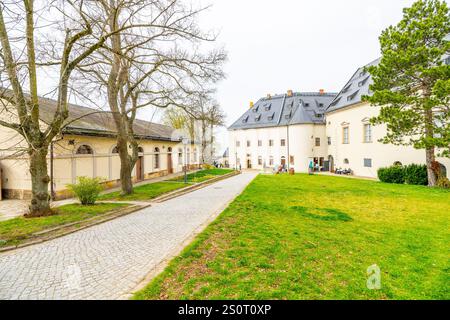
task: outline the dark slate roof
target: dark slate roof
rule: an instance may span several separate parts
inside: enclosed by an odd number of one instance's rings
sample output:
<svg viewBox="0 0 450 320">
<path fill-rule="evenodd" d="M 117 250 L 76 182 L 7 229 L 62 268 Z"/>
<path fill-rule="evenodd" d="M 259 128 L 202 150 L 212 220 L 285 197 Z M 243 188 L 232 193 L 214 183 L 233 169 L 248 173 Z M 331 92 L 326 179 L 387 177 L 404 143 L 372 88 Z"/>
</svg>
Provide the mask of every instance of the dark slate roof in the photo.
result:
<svg viewBox="0 0 450 320">
<path fill-rule="evenodd" d="M 291 97 L 285 94 L 261 99 L 251 108 L 244 113 L 234 124 L 229 127 L 229 130 L 235 130 L 261 128 L 282 126 L 298 124 L 305 124 L 324 123 L 324 114 L 326 108 L 336 95 L 336 93 L 294 93 Z"/>
<path fill-rule="evenodd" d="M 84 135 L 111 137 L 115 137 L 117 132 L 111 112 L 104 112 L 94 109 L 81 106 L 74 104 L 69 104 L 69 118 L 65 121 L 66 125 L 63 132 L 67 134 Z M 134 122 L 134 131 L 137 138 L 145 139 L 171 141 L 175 129 L 169 126 L 145 121 L 137 118 Z M 49 124 L 53 119 L 56 108 L 56 102 L 57 101 L 39 96 L 40 119 L 45 123 Z M 11 90 L 0 88 L 2 95 L 11 95 Z"/>
<path fill-rule="evenodd" d="M 373 61 L 365 66 L 358 68 L 351 78 L 335 98 L 329 105 L 326 112 L 330 112 L 356 104 L 361 102 L 362 96 L 370 94 L 369 86 L 372 84 L 372 80 L 371 76 L 365 69 L 366 67 L 379 64 L 380 58 Z"/>
<path fill-rule="evenodd" d="M 361 97 L 365 95 L 371 95 L 369 87 L 373 82 L 371 76 L 368 72 L 364 72 L 365 68 L 373 65 L 377 65 L 381 62 L 381 57 L 364 66 L 359 68 L 354 74 L 341 91 L 330 104 L 326 111 L 326 112 L 330 112 L 353 105 L 361 102 Z M 446 54 L 443 58 L 444 63 L 450 64 L 450 55 Z M 446 41 L 450 41 L 450 34 L 445 37 Z"/>
</svg>

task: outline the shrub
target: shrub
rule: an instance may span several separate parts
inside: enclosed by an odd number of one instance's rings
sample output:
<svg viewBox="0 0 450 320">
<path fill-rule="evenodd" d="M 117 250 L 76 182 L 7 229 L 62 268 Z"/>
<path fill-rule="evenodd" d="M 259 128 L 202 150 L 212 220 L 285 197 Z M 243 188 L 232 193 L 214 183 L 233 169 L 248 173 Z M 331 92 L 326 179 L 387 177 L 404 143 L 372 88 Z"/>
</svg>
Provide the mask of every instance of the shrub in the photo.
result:
<svg viewBox="0 0 450 320">
<path fill-rule="evenodd" d="M 441 176 L 437 181 L 437 187 L 443 188 L 446 189 L 450 189 L 450 181 L 447 177 Z"/>
<path fill-rule="evenodd" d="M 206 170 L 210 170 L 215 168 L 215 167 L 209 164 L 203 164 L 202 167 L 202 169 Z"/>
<path fill-rule="evenodd" d="M 405 173 L 405 181 L 407 184 L 416 185 L 428 185 L 428 181 L 427 166 L 423 165 L 412 164 L 404 167 Z"/>
<path fill-rule="evenodd" d="M 100 183 L 101 183 L 102 179 L 98 178 L 80 177 L 78 179 L 78 183 L 74 184 L 68 185 L 69 188 L 75 195 L 78 198 L 82 205 L 94 205 L 100 193 L 103 189 Z"/>
<path fill-rule="evenodd" d="M 378 171 L 378 177 L 380 181 L 387 183 L 389 183 L 404 184 L 405 180 L 405 171 L 403 167 L 399 166 L 392 166 L 390 167 L 384 168 L 380 168 Z"/>
</svg>

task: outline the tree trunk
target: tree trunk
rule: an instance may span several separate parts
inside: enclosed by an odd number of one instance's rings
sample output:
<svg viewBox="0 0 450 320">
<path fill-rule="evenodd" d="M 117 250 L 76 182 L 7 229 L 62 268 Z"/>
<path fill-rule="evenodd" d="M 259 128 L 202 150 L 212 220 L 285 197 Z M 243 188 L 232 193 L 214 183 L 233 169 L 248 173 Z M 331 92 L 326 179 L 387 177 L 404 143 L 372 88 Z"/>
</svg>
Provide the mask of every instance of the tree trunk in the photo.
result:
<svg viewBox="0 0 450 320">
<path fill-rule="evenodd" d="M 431 188 L 432 187 L 436 186 L 437 182 L 437 178 L 434 166 L 435 158 L 435 151 L 434 147 L 432 148 L 427 148 L 426 151 L 426 159 L 428 178 L 428 184 Z"/>
<path fill-rule="evenodd" d="M 127 139 L 119 136 L 117 140 L 117 145 L 119 153 L 120 160 L 121 166 L 120 174 L 121 186 L 122 195 L 129 195 L 133 193 L 132 170 L 133 167 L 131 161 L 128 151 L 128 146 Z"/>
<path fill-rule="evenodd" d="M 34 149 L 29 153 L 30 161 L 30 170 L 32 186 L 32 198 L 30 208 L 30 212 L 26 217 L 37 217 L 44 216 L 52 214 L 50 207 L 50 197 L 48 187 L 50 180 L 48 173 L 47 166 L 47 156 L 48 150 L 46 146 L 45 146 L 35 150 Z"/>
<path fill-rule="evenodd" d="M 426 146 L 426 159 L 428 178 L 428 186 L 432 187 L 436 186 L 437 180 L 436 171 L 434 170 L 435 154 L 435 147 L 430 145 Z M 427 139 L 430 140 L 434 137 L 433 126 L 433 114 L 431 109 L 425 110 L 425 134 Z"/>
</svg>

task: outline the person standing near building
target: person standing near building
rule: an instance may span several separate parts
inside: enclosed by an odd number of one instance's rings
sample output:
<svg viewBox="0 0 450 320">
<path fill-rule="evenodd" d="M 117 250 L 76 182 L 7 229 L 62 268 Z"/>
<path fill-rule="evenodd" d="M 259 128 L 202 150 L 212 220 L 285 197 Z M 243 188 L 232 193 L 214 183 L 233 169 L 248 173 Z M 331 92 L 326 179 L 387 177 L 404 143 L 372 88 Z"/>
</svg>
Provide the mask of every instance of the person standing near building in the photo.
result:
<svg viewBox="0 0 450 320">
<path fill-rule="evenodd" d="M 312 175 L 313 173 L 314 168 L 314 164 L 312 160 L 311 160 L 308 167 L 308 171 L 309 175 Z"/>
</svg>

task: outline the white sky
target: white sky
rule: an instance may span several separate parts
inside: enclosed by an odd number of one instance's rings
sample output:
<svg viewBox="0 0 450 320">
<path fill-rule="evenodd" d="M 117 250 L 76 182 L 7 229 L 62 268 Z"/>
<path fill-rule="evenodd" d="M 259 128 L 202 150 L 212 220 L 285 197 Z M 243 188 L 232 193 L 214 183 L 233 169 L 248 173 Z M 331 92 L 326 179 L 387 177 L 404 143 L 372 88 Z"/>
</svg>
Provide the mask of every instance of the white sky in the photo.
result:
<svg viewBox="0 0 450 320">
<path fill-rule="evenodd" d="M 378 38 L 384 28 L 399 22 L 403 15 L 402 8 L 410 6 L 414 1 L 409 0 L 211 0 L 202 0 L 202 4 L 213 3 L 213 8 L 203 14 L 201 22 L 206 28 L 214 28 L 220 32 L 219 42 L 229 52 L 229 60 L 225 66 L 227 79 L 218 84 L 218 100 L 227 114 L 227 124 L 231 125 L 249 106 L 250 101 L 255 101 L 269 93 L 284 93 L 289 89 L 296 91 L 317 91 L 322 88 L 329 92 L 338 92 L 359 66 L 364 65 L 379 57 L 379 45 Z M 226 147 L 226 130 L 222 130 L 220 136 L 222 143 L 220 151 Z"/>
</svg>

